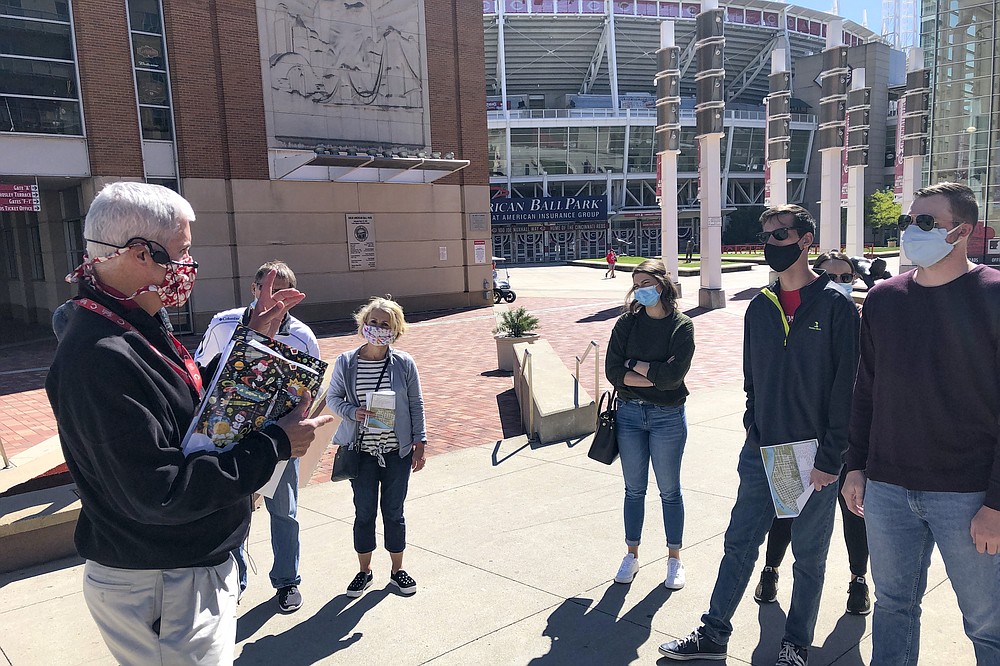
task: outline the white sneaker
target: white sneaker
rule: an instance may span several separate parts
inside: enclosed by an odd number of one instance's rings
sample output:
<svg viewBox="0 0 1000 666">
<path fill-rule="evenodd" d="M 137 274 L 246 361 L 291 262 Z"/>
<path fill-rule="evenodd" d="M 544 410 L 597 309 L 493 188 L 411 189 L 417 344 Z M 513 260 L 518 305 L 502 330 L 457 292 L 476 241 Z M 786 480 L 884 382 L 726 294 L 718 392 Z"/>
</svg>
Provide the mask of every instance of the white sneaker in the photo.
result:
<svg viewBox="0 0 1000 666">
<path fill-rule="evenodd" d="M 632 582 L 639 568 L 638 561 L 632 553 L 628 553 L 624 558 L 614 579 L 614 583 L 627 584 Z"/>
<path fill-rule="evenodd" d="M 668 560 L 667 574 L 663 585 L 668 589 L 675 590 L 681 590 L 685 585 L 685 570 L 683 564 L 679 559 L 670 557 Z"/>
</svg>

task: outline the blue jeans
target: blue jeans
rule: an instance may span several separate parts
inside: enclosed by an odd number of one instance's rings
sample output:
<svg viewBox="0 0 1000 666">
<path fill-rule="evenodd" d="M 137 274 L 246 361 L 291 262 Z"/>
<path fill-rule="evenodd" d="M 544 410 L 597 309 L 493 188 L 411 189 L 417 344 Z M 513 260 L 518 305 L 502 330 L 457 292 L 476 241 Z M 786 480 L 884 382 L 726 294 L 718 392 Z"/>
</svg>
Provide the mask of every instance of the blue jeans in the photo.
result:
<svg viewBox="0 0 1000 666">
<path fill-rule="evenodd" d="M 376 547 L 375 530 L 377 509 L 381 507 L 385 547 L 391 554 L 405 551 L 406 533 L 403 505 L 407 493 L 412 461 L 412 450 L 405 458 L 400 458 L 397 451 L 391 451 L 384 454 L 385 467 L 379 467 L 376 457 L 362 452 L 357 478 L 351 480 L 355 504 L 354 543 L 356 553 L 372 553 Z"/>
<path fill-rule="evenodd" d="M 871 558 L 872 575 L 876 590 L 876 601 L 873 619 L 873 666 L 915 665 L 918 661 L 921 601 L 926 588 L 928 567 L 933 545 L 937 545 L 962 612 L 966 634 L 973 641 L 978 666 L 1000 666 L 1000 613 L 997 609 L 997 601 L 1000 597 L 1000 555 L 979 554 L 970 535 L 971 520 L 983 505 L 985 493 L 968 493 L 909 491 L 902 487 L 870 480 L 867 484 L 864 502 Z"/>
<path fill-rule="evenodd" d="M 738 494 L 724 538 L 724 554 L 711 598 L 709 611 L 702 616 L 704 631 L 710 640 L 726 645 L 733 631 L 731 620 L 753 575 L 760 548 L 775 516 L 773 505 L 759 449 L 755 447 L 744 447 L 738 462 L 739 484 Z M 809 647 L 813 639 L 824 579 L 827 555 L 833 528 L 839 485 L 834 483 L 811 495 L 801 514 L 792 522 L 793 586 L 783 639 L 801 647 Z"/>
<path fill-rule="evenodd" d="M 664 527 L 668 548 L 681 549 L 684 523 L 684 509 L 680 483 L 681 461 L 687 435 L 687 424 L 683 405 L 667 407 L 636 401 L 619 401 L 617 409 L 616 434 L 625 484 L 624 513 L 625 538 L 627 546 L 639 546 L 644 520 L 645 500 L 649 468 L 651 461 L 661 498 Z"/>
<path fill-rule="evenodd" d="M 271 585 L 276 589 L 287 586 L 300 584 L 301 578 L 298 573 L 300 548 L 299 537 L 299 525 L 296 519 L 297 507 L 299 458 L 292 458 L 286 466 L 278 484 L 273 498 L 265 498 L 264 502 L 270 516 L 271 543 L 273 555 L 273 564 L 270 574 Z M 247 568 L 243 544 L 233 552 L 237 565 L 241 593 L 247 586 Z"/>
</svg>

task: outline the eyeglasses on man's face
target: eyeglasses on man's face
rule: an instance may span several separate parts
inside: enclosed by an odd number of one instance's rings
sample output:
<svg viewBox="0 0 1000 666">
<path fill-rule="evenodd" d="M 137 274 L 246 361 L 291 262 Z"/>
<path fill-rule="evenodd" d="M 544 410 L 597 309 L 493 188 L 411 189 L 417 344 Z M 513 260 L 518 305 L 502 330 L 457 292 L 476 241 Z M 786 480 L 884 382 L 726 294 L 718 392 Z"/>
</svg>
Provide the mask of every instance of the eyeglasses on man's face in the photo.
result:
<svg viewBox="0 0 1000 666">
<path fill-rule="evenodd" d="M 953 229 L 946 229 L 948 232 L 952 231 L 963 223 L 952 220 L 940 221 L 935 219 L 933 215 L 923 214 L 913 215 L 905 214 L 898 217 L 898 228 L 903 231 L 912 224 L 916 224 L 916 226 L 925 231 L 930 231 L 936 227 L 936 225 L 944 223 L 953 223 Z"/>
<path fill-rule="evenodd" d="M 791 231 L 799 231 L 794 227 L 780 227 L 770 231 L 763 231 L 757 234 L 758 241 L 766 244 L 771 237 L 778 241 L 784 241 L 788 239 Z"/>
</svg>

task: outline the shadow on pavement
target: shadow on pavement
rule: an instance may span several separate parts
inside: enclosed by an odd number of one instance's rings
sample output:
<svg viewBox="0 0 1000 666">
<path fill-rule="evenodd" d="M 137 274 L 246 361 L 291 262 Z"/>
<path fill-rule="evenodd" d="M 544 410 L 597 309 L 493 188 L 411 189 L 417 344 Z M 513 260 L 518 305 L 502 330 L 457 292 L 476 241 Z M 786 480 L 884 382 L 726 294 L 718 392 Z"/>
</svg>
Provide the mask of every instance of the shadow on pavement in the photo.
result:
<svg viewBox="0 0 1000 666">
<path fill-rule="evenodd" d="M 307 666 L 321 661 L 361 640 L 364 634 L 353 630 L 366 612 L 373 608 L 390 594 L 388 586 L 380 590 L 370 591 L 355 603 L 344 594 L 334 598 L 310 618 L 277 635 L 269 635 L 244 645 L 240 656 L 235 663 L 244 666 L 255 664 L 283 664 L 287 666 Z M 241 616 L 237 635 L 244 635 Z M 266 602 L 253 609 L 249 615 L 266 606 Z M 259 621 L 261 616 L 255 616 L 254 620 Z"/>
<path fill-rule="evenodd" d="M 86 561 L 77 555 L 73 555 L 64 558 L 31 567 L 0 574 L 0 589 L 11 583 L 78 566 L 83 565 Z M 80 577 L 80 588 L 82 591 L 82 571 Z"/>
<path fill-rule="evenodd" d="M 815 663 L 819 666 L 836 662 L 838 666 L 865 666 L 860 651 L 860 642 L 867 630 L 866 618 L 861 616 L 849 615 L 845 613 L 838 621 L 833 631 L 826 639 L 822 647 L 815 648 L 810 651 L 810 662 Z"/>
<path fill-rule="evenodd" d="M 495 446 L 491 457 L 492 465 L 495 467 L 501 464 L 523 450 L 531 447 L 530 442 L 525 442 L 523 445 L 509 453 L 500 457 L 500 449 L 503 442 L 502 440 L 498 440 Z"/>
<path fill-rule="evenodd" d="M 670 597 L 671 592 L 659 584 L 632 608 L 619 618 L 630 586 L 611 583 L 596 606 L 590 608 L 591 600 L 583 598 L 568 598 L 550 614 L 543 635 L 551 638 L 551 647 L 547 653 L 530 661 L 529 666 L 577 666 L 581 664 L 628 664 L 638 659 L 638 650 L 651 636 L 651 618 Z"/>
<path fill-rule="evenodd" d="M 784 635 L 786 615 L 779 603 L 759 604 L 758 616 L 759 632 L 759 641 L 753 651 L 751 660 L 753 664 L 771 664 L 775 662 L 780 645 Z"/>
<path fill-rule="evenodd" d="M 582 318 L 578 319 L 576 323 L 585 323 L 605 321 L 618 318 L 622 313 L 622 307 L 615 307 L 602 310 Z"/>
<path fill-rule="evenodd" d="M 760 288 L 749 288 L 736 293 L 729 299 L 735 301 L 739 301 L 750 300 L 760 292 Z"/>
<path fill-rule="evenodd" d="M 520 406 L 514 389 L 512 388 L 497 394 L 496 398 L 498 414 L 500 419 L 501 429 L 503 438 L 509 438 L 524 434 L 525 430 L 521 418 Z"/>
</svg>

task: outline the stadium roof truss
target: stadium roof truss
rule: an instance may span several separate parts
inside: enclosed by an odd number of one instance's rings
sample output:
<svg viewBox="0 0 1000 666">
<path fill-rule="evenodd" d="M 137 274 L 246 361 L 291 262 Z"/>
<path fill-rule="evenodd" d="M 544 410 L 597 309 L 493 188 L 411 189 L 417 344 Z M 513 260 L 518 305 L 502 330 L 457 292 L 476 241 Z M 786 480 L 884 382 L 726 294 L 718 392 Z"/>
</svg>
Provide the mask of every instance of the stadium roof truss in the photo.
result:
<svg viewBox="0 0 1000 666">
<path fill-rule="evenodd" d="M 504 53 L 507 95 L 542 94 L 552 95 L 585 93 L 609 95 L 615 77 L 619 95 L 644 91 L 655 95 L 656 53 L 659 47 L 659 18 L 621 13 L 610 14 L 555 13 L 494 13 L 484 13 L 484 26 L 487 71 L 494 72 L 487 95 L 500 95 L 502 67 L 497 54 Z M 725 56 L 727 102 L 760 105 L 767 94 L 770 53 L 776 47 L 785 47 L 792 63 L 799 57 L 823 51 L 826 43 L 825 32 L 835 16 L 806 8 L 763 0 L 746 0 L 738 5 L 728 5 L 724 9 L 756 16 L 769 12 L 780 15 L 778 25 L 751 25 L 730 21 L 727 13 Z M 675 21 L 675 43 L 681 47 L 681 95 L 689 98 L 695 96 L 695 83 L 689 71 L 694 59 L 695 20 L 678 17 Z M 876 33 L 845 20 L 844 28 L 848 35 L 861 41 L 878 39 Z M 504 20 L 504 46 L 500 48 L 498 23 Z M 615 62 L 617 78 L 608 70 Z M 805 33 L 798 26 L 808 26 Z"/>
</svg>

